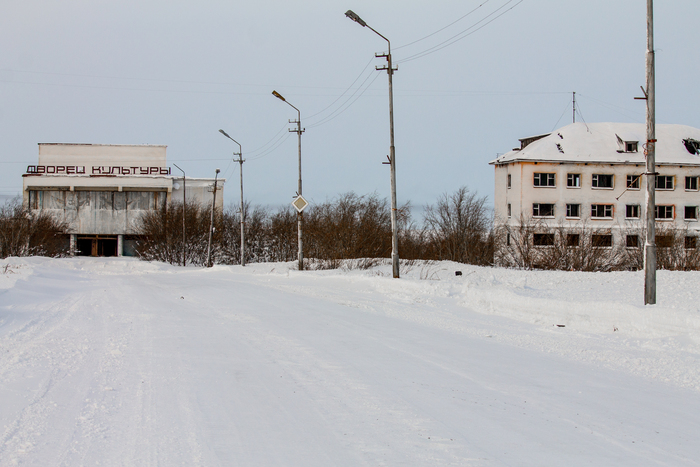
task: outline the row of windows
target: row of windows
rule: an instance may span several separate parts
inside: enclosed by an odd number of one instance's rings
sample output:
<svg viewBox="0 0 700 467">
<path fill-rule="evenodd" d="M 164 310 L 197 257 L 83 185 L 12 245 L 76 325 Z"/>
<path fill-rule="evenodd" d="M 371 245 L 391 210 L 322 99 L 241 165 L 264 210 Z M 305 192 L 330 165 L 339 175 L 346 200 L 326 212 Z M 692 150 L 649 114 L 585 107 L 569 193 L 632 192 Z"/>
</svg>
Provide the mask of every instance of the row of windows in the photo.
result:
<svg viewBox="0 0 700 467">
<path fill-rule="evenodd" d="M 590 246 L 594 248 L 611 248 L 613 245 L 613 236 L 610 234 L 592 234 L 591 239 Z M 534 233 L 532 239 L 533 245 L 543 247 L 554 246 L 555 242 L 555 233 Z M 674 246 L 674 236 L 670 235 L 656 235 L 655 240 L 657 248 L 670 248 Z M 640 248 L 642 243 L 639 235 L 625 235 L 625 246 L 628 248 Z M 576 247 L 581 246 L 581 235 L 575 233 L 566 235 L 565 239 L 567 247 Z M 697 237 L 693 236 L 684 236 L 684 246 L 688 249 L 693 249 L 697 247 Z M 511 238 L 507 237 L 507 243 L 509 244 Z"/>
<path fill-rule="evenodd" d="M 614 174 L 591 174 L 591 187 L 599 189 L 613 189 L 615 178 Z M 541 188 L 546 187 L 552 188 L 556 187 L 556 173 L 533 173 L 533 186 Z M 659 190 L 667 190 L 671 191 L 675 189 L 675 176 L 671 175 L 657 175 L 655 181 L 655 187 Z M 640 189 L 641 183 L 641 174 L 626 175 L 626 189 L 636 190 Z M 685 176 L 685 191 L 698 191 L 700 186 L 700 176 Z M 577 173 L 567 173 L 566 188 L 581 188 L 581 174 Z M 507 174 L 507 188 L 511 188 L 511 174 Z"/>
<path fill-rule="evenodd" d="M 612 219 L 614 216 L 614 204 L 591 204 L 590 217 L 593 219 Z M 547 203 L 533 203 L 532 208 L 532 216 L 535 218 L 551 218 L 555 217 L 555 204 Z M 655 205 L 655 218 L 658 220 L 673 220 L 675 217 L 675 205 Z M 625 205 L 625 219 L 639 219 L 641 211 L 640 205 Z M 581 218 L 581 204 L 566 204 L 566 217 L 576 219 Z M 698 206 L 684 206 L 684 220 L 689 221 L 698 221 Z M 509 218 L 513 215 L 510 202 L 507 206 L 507 214 Z"/>
</svg>

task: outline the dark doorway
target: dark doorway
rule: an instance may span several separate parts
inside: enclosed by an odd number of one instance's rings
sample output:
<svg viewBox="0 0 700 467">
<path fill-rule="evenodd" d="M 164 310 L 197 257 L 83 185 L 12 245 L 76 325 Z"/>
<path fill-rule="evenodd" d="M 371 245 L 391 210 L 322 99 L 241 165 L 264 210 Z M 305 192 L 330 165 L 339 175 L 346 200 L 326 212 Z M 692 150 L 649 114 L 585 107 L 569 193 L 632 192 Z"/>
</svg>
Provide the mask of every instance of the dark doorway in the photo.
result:
<svg viewBox="0 0 700 467">
<path fill-rule="evenodd" d="M 93 236 L 89 237 L 78 237 L 76 245 L 79 256 L 104 256 L 108 257 L 113 256 L 117 256 L 118 252 L 118 242 L 116 237 L 110 237 Z"/>
</svg>

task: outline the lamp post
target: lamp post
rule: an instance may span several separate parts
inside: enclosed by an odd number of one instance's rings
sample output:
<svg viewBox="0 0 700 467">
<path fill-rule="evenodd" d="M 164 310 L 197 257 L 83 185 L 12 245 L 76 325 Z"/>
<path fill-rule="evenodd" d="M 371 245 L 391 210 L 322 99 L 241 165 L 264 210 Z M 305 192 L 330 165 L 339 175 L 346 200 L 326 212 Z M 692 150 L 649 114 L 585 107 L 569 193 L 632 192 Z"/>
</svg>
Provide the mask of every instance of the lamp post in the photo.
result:
<svg viewBox="0 0 700 467">
<path fill-rule="evenodd" d="M 240 144 L 226 133 L 224 130 L 221 129 L 218 131 L 231 140 L 239 146 L 239 153 L 233 153 L 233 155 L 238 155 L 240 159 L 236 160 L 234 158 L 234 162 L 239 162 L 240 166 L 240 187 L 241 191 L 240 204 L 240 232 L 241 252 L 240 250 L 241 258 L 241 266 L 245 266 L 245 258 L 244 229 L 244 206 L 243 183 L 243 173 L 242 175 L 243 162 L 246 161 L 242 159 L 242 148 Z"/>
<path fill-rule="evenodd" d="M 272 90 L 272 94 L 276 97 L 289 105 L 297 111 L 298 117 L 296 121 L 289 119 L 289 123 L 297 123 L 297 130 L 290 129 L 289 132 L 296 132 L 298 136 L 298 196 L 302 196 L 302 176 L 301 153 L 301 138 L 302 134 L 305 130 L 301 128 L 301 118 L 299 109 L 294 106 L 290 103 L 280 94 L 276 91 Z M 303 259 L 302 234 L 303 212 L 298 210 L 297 214 L 298 234 L 298 269 L 303 271 Z"/>
<path fill-rule="evenodd" d="M 387 58 L 387 65 L 384 67 L 376 67 L 377 70 L 387 70 L 389 87 L 389 108 L 390 130 L 390 153 L 389 158 L 391 178 L 391 216 L 392 238 L 392 269 L 394 278 L 399 278 L 399 260 L 398 247 L 397 224 L 396 174 L 395 169 L 394 121 L 393 116 L 393 89 L 392 78 L 395 70 L 392 64 L 390 41 L 384 36 L 371 27 L 356 14 L 349 9 L 345 14 L 347 17 L 361 25 L 363 27 L 367 27 L 388 42 L 388 54 L 375 54 L 376 57 Z"/>
<path fill-rule="evenodd" d="M 184 267 L 186 264 L 186 204 L 186 176 L 185 171 L 175 164 L 172 164 L 183 173 L 183 215 L 182 213 L 183 221 L 183 239 L 182 266 Z"/>
<path fill-rule="evenodd" d="M 211 212 L 210 219 L 210 226 L 208 239 L 207 256 L 207 267 L 212 267 L 211 258 L 211 249 L 213 226 L 214 218 L 215 202 L 216 198 L 217 186 L 218 174 L 220 173 L 220 169 L 218 167 L 216 170 L 215 180 L 213 190 L 213 196 Z"/>
</svg>

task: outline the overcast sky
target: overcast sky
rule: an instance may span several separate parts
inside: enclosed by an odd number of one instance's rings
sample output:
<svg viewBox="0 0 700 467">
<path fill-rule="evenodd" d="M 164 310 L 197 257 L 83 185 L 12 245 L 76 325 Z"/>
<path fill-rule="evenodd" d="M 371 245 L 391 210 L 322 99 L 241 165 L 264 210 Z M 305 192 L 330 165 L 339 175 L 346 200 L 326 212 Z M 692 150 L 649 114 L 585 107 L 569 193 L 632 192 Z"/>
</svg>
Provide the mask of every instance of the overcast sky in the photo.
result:
<svg viewBox="0 0 700 467">
<path fill-rule="evenodd" d="M 297 112 L 270 94 L 274 88 L 302 111 L 304 196 L 315 203 L 349 191 L 389 196 L 389 168 L 382 164 L 389 150 L 387 73 L 373 70 L 385 63 L 373 53 L 386 51 L 386 41 L 343 15 L 350 8 L 392 42 L 393 57 L 399 68 L 394 77 L 394 94 L 398 201 L 421 206 L 463 185 L 493 199 L 493 168 L 487 162 L 518 145 L 518 138 L 549 132 L 572 121 L 571 92 L 576 91 L 580 122 L 645 122 L 644 103 L 633 100 L 644 83 L 646 35 L 646 1 L 640 0 L 443 0 L 439 1 L 295 0 L 222 1 L 76 0 L 4 2 L 0 23 L 0 126 L 0 195 L 19 195 L 26 166 L 37 162 L 39 142 L 167 145 L 167 158 L 194 177 L 212 177 L 219 166 L 227 180 L 225 203 L 238 203 L 238 164 L 230 163 L 236 146 L 217 131 L 222 128 L 243 145 L 245 197 L 254 204 L 289 204 L 297 188 L 297 135 L 287 131 Z M 697 21 L 700 5 L 697 0 L 656 1 L 655 36 L 657 55 L 657 122 L 700 126 L 700 107 Z"/>
</svg>

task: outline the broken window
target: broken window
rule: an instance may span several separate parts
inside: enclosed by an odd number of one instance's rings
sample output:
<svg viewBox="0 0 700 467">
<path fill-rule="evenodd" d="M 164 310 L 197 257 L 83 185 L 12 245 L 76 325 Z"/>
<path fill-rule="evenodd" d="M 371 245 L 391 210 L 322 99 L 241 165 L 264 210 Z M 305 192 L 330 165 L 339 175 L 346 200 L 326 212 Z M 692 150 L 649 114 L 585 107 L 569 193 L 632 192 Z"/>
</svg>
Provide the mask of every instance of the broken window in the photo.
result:
<svg viewBox="0 0 700 467">
<path fill-rule="evenodd" d="M 656 185 L 656 189 L 661 190 L 674 190 L 674 176 L 670 175 L 657 175 L 655 185 Z"/>
<path fill-rule="evenodd" d="M 640 244 L 639 237 L 638 235 L 627 235 L 626 238 L 626 247 L 629 248 L 639 248 Z"/>
<path fill-rule="evenodd" d="M 609 204 L 592 204 L 591 207 L 591 218 L 613 218 L 613 205 Z"/>
<path fill-rule="evenodd" d="M 533 203 L 533 217 L 554 217 L 554 204 L 537 203 Z"/>
<path fill-rule="evenodd" d="M 612 234 L 594 234 L 591 238 L 592 246 L 595 248 L 605 248 L 612 247 Z"/>
<path fill-rule="evenodd" d="M 700 154 L 700 141 L 688 138 L 689 139 L 684 139 L 683 142 L 686 148 L 690 154 L 696 155 Z"/>
<path fill-rule="evenodd" d="M 580 245 L 580 234 L 567 234 L 566 241 L 567 248 L 568 247 L 576 247 Z"/>
<path fill-rule="evenodd" d="M 686 176 L 685 179 L 685 190 L 688 191 L 698 191 L 698 176 Z"/>
<path fill-rule="evenodd" d="M 638 205 L 626 205 L 626 213 L 625 217 L 629 219 L 638 219 L 640 216 L 640 206 Z"/>
<path fill-rule="evenodd" d="M 507 206 L 507 217 L 510 218 L 512 214 L 511 205 L 511 203 L 508 203 Z"/>
<path fill-rule="evenodd" d="M 567 174 L 567 187 L 570 188 L 580 188 L 581 186 L 581 175 L 576 173 L 571 173 Z"/>
<path fill-rule="evenodd" d="M 619 148 L 617 152 L 625 152 L 627 153 L 638 152 L 638 141 L 626 141 L 622 139 L 619 135 L 616 135 Z"/>
<path fill-rule="evenodd" d="M 685 239 L 685 248 L 688 249 L 695 249 L 697 246 L 697 237 L 693 236 L 686 236 Z"/>
<path fill-rule="evenodd" d="M 539 234 L 535 233 L 533 236 L 533 246 L 554 246 L 554 233 L 543 233 Z"/>
<path fill-rule="evenodd" d="M 674 218 L 674 205 L 655 205 L 655 216 L 656 220 L 670 220 Z"/>
<path fill-rule="evenodd" d="M 614 187 L 613 183 L 614 177 L 612 174 L 592 174 L 592 188 L 606 188 L 610 189 Z"/>
<path fill-rule="evenodd" d="M 507 188 L 510 189 L 511 187 L 511 174 L 507 174 Z"/>
<path fill-rule="evenodd" d="M 698 218 L 697 211 L 698 213 L 698 207 L 696 206 L 685 206 L 684 213 L 684 218 L 685 220 L 689 220 L 696 221 Z"/>
<path fill-rule="evenodd" d="M 567 208 L 566 217 L 573 218 L 580 218 L 580 204 L 567 204 L 566 207 Z"/>
<path fill-rule="evenodd" d="M 673 247 L 674 242 L 674 238 L 673 235 L 657 235 L 655 238 L 656 242 L 656 246 L 659 248 L 669 248 Z"/>
<path fill-rule="evenodd" d="M 636 190 L 640 189 L 640 183 L 641 175 L 627 175 L 627 189 Z"/>
<path fill-rule="evenodd" d="M 533 183 L 535 187 L 555 187 L 555 173 L 534 173 Z"/>
</svg>

